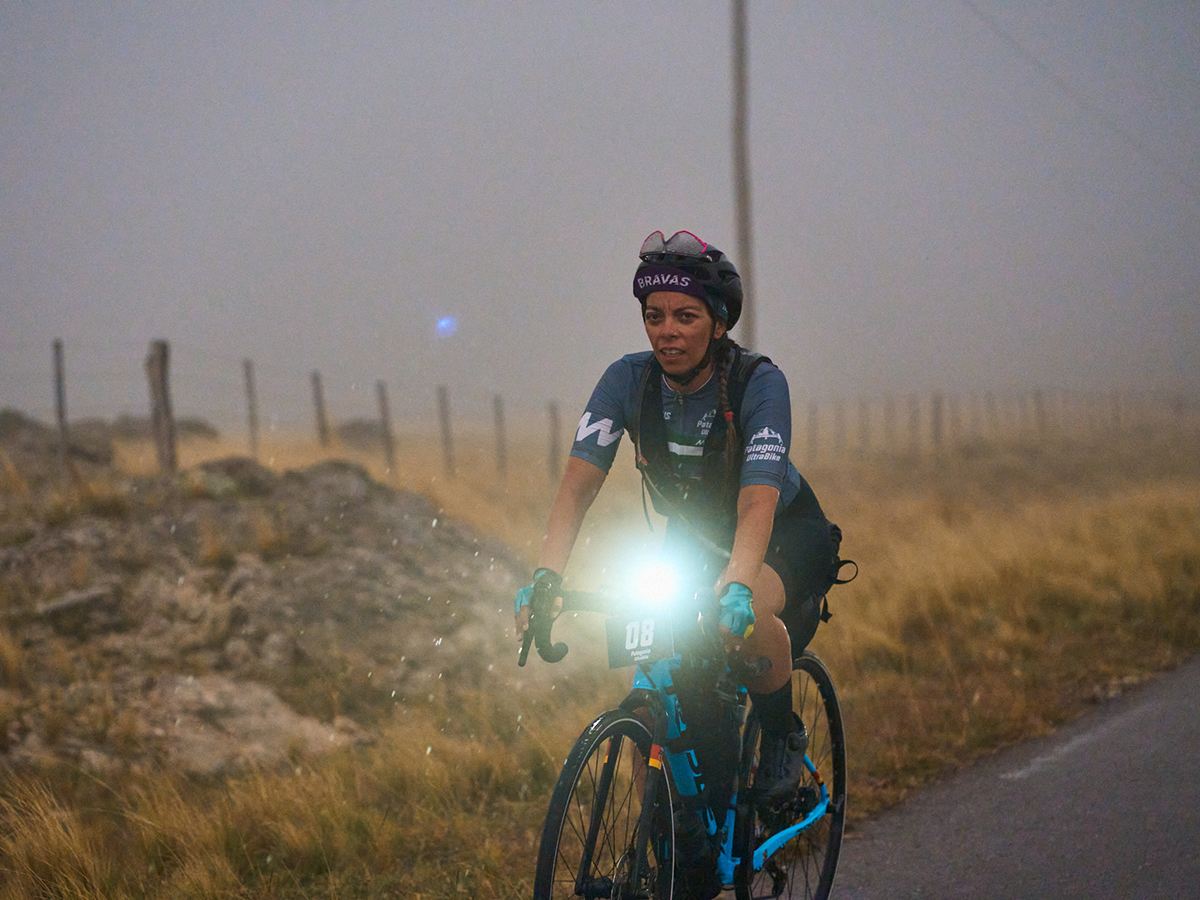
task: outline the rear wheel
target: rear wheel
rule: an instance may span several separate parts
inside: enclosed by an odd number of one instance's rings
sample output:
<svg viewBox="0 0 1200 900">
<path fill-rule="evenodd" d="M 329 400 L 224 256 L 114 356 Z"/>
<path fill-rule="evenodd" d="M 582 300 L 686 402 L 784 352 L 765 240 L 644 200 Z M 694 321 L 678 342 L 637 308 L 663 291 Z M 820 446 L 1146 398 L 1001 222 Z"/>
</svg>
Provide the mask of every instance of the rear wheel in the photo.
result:
<svg viewBox="0 0 1200 900">
<path fill-rule="evenodd" d="M 737 839 L 737 851 L 741 858 L 736 879 L 737 900 L 772 898 L 826 900 L 831 892 L 844 828 L 846 808 L 846 765 L 845 740 L 840 710 L 829 672 L 815 655 L 807 650 L 793 662 L 793 708 L 809 732 L 808 758 L 816 772 L 807 772 L 796 795 L 770 809 L 758 807 L 753 793 L 753 774 L 757 766 L 759 727 L 753 716 L 747 726 L 744 745 L 746 749 L 740 791 L 746 798 L 745 815 L 739 818 L 746 824 Z M 753 852 L 776 834 L 805 818 L 818 806 L 822 782 L 829 794 L 829 804 L 825 814 L 769 856 L 758 871 L 754 870 Z"/>
<path fill-rule="evenodd" d="M 673 884 L 674 832 L 669 781 L 661 776 L 661 768 L 650 769 L 647 765 L 652 742 L 650 732 L 637 717 L 620 709 L 601 714 L 581 735 L 567 759 L 551 799 L 540 846 L 534 888 L 535 900 L 567 898 L 670 898 Z M 644 782 L 648 772 L 658 779 L 648 833 L 639 832 Z"/>
</svg>

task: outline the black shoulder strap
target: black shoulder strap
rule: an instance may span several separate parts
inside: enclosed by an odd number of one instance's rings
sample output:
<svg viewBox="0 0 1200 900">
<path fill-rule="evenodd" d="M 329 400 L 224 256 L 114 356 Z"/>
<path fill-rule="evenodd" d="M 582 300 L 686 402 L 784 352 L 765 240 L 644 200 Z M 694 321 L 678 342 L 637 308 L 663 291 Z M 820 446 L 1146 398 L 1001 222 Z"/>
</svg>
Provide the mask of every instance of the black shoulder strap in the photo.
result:
<svg viewBox="0 0 1200 900">
<path fill-rule="evenodd" d="M 733 361 L 727 386 L 729 402 L 735 421 L 740 421 L 742 403 L 751 377 L 758 366 L 762 363 L 771 363 L 770 359 L 764 355 L 751 352 L 739 347 Z"/>
<path fill-rule="evenodd" d="M 633 416 L 626 425 L 635 453 L 635 460 L 638 468 L 644 471 L 649 459 L 653 457 L 655 450 L 666 450 L 666 435 L 663 417 L 661 382 L 664 370 L 652 354 L 642 373 L 638 388 L 638 403 Z M 661 443 L 662 447 L 655 447 L 651 453 L 645 453 L 644 446 L 651 443 Z"/>
</svg>

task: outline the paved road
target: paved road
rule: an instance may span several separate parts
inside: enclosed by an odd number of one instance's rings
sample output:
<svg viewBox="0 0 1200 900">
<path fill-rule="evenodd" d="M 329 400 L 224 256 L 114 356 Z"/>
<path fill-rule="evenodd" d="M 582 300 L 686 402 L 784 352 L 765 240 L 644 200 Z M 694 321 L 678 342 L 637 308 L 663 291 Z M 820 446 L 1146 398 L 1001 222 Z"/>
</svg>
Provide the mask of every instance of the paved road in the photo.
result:
<svg viewBox="0 0 1200 900">
<path fill-rule="evenodd" d="M 871 822 L 844 843 L 833 897 L 837 900 L 929 900 L 1076 898 L 1091 900 L 1177 900 L 1200 897 L 1200 657 L 1177 670 L 1150 681 L 1105 704 L 1051 736 L 1035 740 L 976 765 Z"/>
</svg>

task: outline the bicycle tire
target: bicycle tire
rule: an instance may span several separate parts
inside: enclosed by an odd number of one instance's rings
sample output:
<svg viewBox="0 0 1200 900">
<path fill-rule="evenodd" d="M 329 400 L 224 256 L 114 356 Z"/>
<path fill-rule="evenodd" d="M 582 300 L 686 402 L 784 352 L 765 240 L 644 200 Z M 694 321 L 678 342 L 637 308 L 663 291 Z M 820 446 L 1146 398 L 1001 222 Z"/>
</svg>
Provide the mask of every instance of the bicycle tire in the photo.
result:
<svg viewBox="0 0 1200 900">
<path fill-rule="evenodd" d="M 810 773 L 804 778 L 792 807 L 786 814 L 758 808 L 751 785 L 757 763 L 759 724 L 752 716 L 746 728 L 740 790 L 747 796 L 736 847 L 741 859 L 735 874 L 735 893 L 738 900 L 762 900 L 769 897 L 796 900 L 828 900 L 836 871 L 845 822 L 846 806 L 846 745 L 840 709 L 830 674 L 818 657 L 807 650 L 793 661 L 793 706 L 810 735 L 808 754 L 830 793 L 827 813 L 776 851 L 759 871 L 754 871 L 753 852 L 784 824 L 799 820 L 806 808 L 813 809 L 819 785 Z"/>
<path fill-rule="evenodd" d="M 659 779 L 649 835 L 638 834 L 642 800 L 635 769 L 645 773 L 652 742 L 651 733 L 640 719 L 624 710 L 612 710 L 599 716 L 581 735 L 567 758 L 551 798 L 540 844 L 534 887 L 534 900 L 631 896 L 671 900 L 674 879 L 675 840 L 670 779 Z M 632 860 L 640 848 L 646 853 L 650 868 L 637 885 L 628 884 Z M 606 779 L 606 762 L 611 760 L 612 768 Z M 602 793 L 602 802 L 596 807 L 597 795 Z"/>
</svg>

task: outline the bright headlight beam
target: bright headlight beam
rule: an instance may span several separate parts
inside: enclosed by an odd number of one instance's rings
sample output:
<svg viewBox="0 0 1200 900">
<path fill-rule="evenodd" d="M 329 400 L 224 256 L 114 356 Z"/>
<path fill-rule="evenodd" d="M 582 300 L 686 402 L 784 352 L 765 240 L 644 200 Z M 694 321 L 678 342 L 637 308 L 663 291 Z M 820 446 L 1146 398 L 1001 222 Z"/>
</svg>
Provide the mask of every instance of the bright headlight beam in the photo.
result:
<svg viewBox="0 0 1200 900">
<path fill-rule="evenodd" d="M 652 604 L 661 604 L 669 602 L 674 596 L 677 589 L 678 579 L 672 568 L 660 563 L 646 565 L 636 576 L 633 583 L 635 596 L 642 601 Z"/>
</svg>

